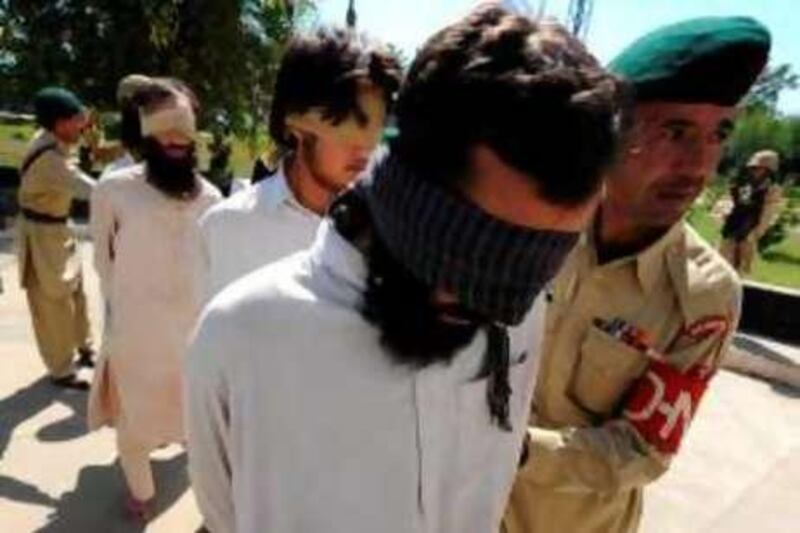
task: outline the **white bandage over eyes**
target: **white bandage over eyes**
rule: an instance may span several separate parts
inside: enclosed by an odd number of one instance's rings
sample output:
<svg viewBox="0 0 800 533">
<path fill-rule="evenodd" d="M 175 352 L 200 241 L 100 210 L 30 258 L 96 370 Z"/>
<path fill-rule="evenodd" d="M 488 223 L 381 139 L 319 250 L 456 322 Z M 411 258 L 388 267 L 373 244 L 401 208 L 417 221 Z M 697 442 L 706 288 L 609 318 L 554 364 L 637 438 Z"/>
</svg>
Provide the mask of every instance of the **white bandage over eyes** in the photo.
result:
<svg viewBox="0 0 800 533">
<path fill-rule="evenodd" d="M 386 118 L 386 104 L 382 90 L 366 83 L 359 89 L 358 104 L 367 117 L 367 123 L 361 124 L 352 114 L 340 123 L 335 125 L 323 116 L 323 109 L 313 108 L 304 113 L 291 113 L 286 118 L 286 125 L 289 129 L 302 133 L 309 133 L 340 142 L 365 147 L 374 147 L 380 140 Z"/>
<path fill-rule="evenodd" d="M 149 113 L 140 110 L 141 130 L 142 136 L 146 137 L 170 131 L 177 131 L 191 138 L 195 136 L 196 132 L 196 119 L 192 108 L 191 103 L 187 97 L 181 94 L 176 94 L 175 98 L 171 100 L 163 106 Z"/>
</svg>

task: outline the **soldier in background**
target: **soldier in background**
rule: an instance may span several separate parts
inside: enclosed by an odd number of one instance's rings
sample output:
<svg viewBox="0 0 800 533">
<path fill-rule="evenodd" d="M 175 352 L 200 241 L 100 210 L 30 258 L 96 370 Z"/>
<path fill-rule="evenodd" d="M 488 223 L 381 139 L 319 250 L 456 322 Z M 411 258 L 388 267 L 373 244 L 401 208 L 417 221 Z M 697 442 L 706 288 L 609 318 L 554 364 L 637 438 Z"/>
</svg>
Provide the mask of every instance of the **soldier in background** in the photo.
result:
<svg viewBox="0 0 800 533">
<path fill-rule="evenodd" d="M 132 74 L 121 79 L 118 85 L 116 97 L 120 112 L 120 150 L 115 159 L 105 166 L 98 180 L 103 180 L 113 173 L 137 164 L 141 159 L 140 151 L 142 142 L 139 112 L 139 106 L 137 100 L 137 95 L 151 87 L 154 82 L 152 78 L 138 74 Z"/>
<path fill-rule="evenodd" d="M 781 187 L 774 182 L 779 166 L 779 155 L 773 150 L 763 150 L 753 154 L 747 164 L 743 178 L 735 181 L 731 188 L 730 192 L 733 203 L 733 209 L 726 219 L 722 231 L 723 240 L 719 251 L 740 274 L 750 274 L 757 250 L 758 242 L 774 221 L 780 207 L 782 196 Z"/>
<path fill-rule="evenodd" d="M 63 88 L 52 87 L 41 90 L 36 96 L 34 102 L 37 123 L 42 127 L 30 145 L 20 169 L 21 183 L 18 193 L 20 216 L 18 224 L 18 258 L 20 282 L 26 293 L 39 352 L 54 383 L 58 386 L 88 390 L 88 383 L 77 378 L 72 365 L 76 349 L 79 355 L 78 365 L 93 367 L 93 349 L 83 284 L 81 261 L 77 238 L 68 221 L 73 198 L 88 198 L 94 184 L 93 180 L 81 172 L 70 158 L 70 149 L 79 142 L 87 122 L 85 107 L 74 94 Z"/>
</svg>

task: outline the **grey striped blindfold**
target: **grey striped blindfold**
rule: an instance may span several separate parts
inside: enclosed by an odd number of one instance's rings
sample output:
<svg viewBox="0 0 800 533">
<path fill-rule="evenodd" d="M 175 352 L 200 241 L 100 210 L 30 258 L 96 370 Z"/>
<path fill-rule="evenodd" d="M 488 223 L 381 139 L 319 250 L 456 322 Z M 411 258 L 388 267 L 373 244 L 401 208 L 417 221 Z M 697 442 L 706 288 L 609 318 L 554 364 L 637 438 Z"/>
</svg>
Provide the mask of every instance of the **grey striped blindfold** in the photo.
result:
<svg viewBox="0 0 800 533">
<path fill-rule="evenodd" d="M 417 178 L 392 156 L 388 155 L 375 164 L 371 180 L 362 183 L 377 232 L 391 253 L 416 277 L 427 284 L 455 295 L 464 307 L 485 317 L 490 321 L 505 325 L 515 325 L 521 322 L 531 307 L 537 295 L 556 274 L 566 256 L 577 242 L 579 233 L 532 229 L 511 224 L 489 215 L 469 202 L 437 186 Z"/>
</svg>

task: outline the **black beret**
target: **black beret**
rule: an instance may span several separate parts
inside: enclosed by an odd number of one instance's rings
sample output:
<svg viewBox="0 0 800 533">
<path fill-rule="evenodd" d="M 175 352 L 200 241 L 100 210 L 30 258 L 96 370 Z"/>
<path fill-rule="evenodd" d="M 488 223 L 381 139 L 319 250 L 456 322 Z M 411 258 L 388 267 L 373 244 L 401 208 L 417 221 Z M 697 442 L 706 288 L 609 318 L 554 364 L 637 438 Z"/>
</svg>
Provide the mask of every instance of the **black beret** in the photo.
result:
<svg viewBox="0 0 800 533">
<path fill-rule="evenodd" d="M 49 129 L 54 125 L 57 120 L 70 118 L 84 111 L 84 106 L 74 93 L 66 89 L 58 87 L 49 87 L 39 91 L 34 98 L 35 113 L 37 122 L 43 127 Z"/>
</svg>

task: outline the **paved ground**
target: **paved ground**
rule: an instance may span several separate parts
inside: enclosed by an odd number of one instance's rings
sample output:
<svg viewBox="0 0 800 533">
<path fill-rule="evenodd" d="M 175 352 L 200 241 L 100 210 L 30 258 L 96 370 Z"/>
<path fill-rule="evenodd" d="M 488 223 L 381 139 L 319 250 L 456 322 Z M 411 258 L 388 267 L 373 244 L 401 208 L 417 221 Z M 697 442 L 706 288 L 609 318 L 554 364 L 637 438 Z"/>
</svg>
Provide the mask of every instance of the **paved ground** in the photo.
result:
<svg viewBox="0 0 800 533">
<path fill-rule="evenodd" d="M 0 243 L 0 272 L 6 291 L 0 297 L 0 360 L 3 370 L 0 374 L 0 533 L 18 533 L 36 531 L 52 533 L 69 532 L 94 533 L 143 531 L 125 522 L 121 509 L 124 486 L 116 459 L 113 431 L 106 429 L 88 434 L 84 423 L 86 393 L 60 391 L 41 378 L 44 370 L 35 350 L 23 294 L 17 287 L 15 264 Z M 155 456 L 156 483 L 159 491 L 156 520 L 147 528 L 148 532 L 176 533 L 198 531 L 201 521 L 188 485 L 185 454 L 179 447 L 159 451 Z M 88 275 L 87 281 L 92 320 L 100 331 L 96 277 Z M 92 273 L 88 258 L 89 247 L 85 246 L 87 274 Z"/>
<path fill-rule="evenodd" d="M 115 458 L 113 434 L 109 429 L 87 435 L 84 419 L 86 393 L 59 392 L 42 379 L 43 368 L 36 354 L 22 293 L 18 290 L 15 269 L 7 244 L 0 237 L 0 271 L 6 290 L 0 297 L 0 435 L 0 532 L 90 532 L 142 531 L 125 523 L 120 510 L 123 484 Z M 717 377 L 682 451 L 667 476 L 649 488 L 643 529 L 645 533 L 683 533 L 794 532 L 800 527 L 800 390 L 725 371 Z M 201 523 L 186 479 L 185 456 L 180 449 L 166 449 L 157 454 L 158 517 L 146 530 L 150 532 L 196 532 Z M 784 370 L 800 363 L 800 351 L 757 338 L 740 339 L 740 348 L 761 352 L 775 377 L 783 377 Z M 87 281 L 92 317 L 99 332 L 97 284 L 88 261 L 89 246 L 85 246 Z M 736 362 L 751 370 L 752 357 L 742 352 Z"/>
</svg>

